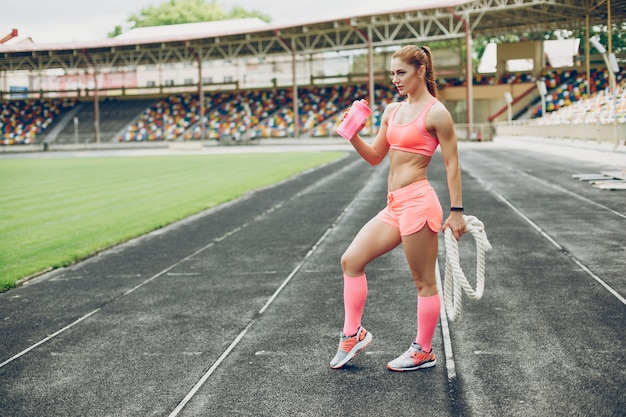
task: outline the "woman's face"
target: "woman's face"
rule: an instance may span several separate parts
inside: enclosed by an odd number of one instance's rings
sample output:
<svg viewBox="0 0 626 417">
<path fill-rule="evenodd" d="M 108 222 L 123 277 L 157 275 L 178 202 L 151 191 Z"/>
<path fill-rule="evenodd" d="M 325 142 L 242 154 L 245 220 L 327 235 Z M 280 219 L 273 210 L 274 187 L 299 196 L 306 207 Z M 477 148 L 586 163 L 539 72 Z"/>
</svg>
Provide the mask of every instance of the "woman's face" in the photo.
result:
<svg viewBox="0 0 626 417">
<path fill-rule="evenodd" d="M 400 95 L 413 94 L 415 93 L 420 83 L 423 82 L 423 74 L 420 74 L 420 71 L 413 66 L 407 63 L 401 59 L 396 57 L 391 59 L 391 70 L 392 82 L 397 89 Z M 418 69 L 423 70 L 423 66 Z"/>
</svg>

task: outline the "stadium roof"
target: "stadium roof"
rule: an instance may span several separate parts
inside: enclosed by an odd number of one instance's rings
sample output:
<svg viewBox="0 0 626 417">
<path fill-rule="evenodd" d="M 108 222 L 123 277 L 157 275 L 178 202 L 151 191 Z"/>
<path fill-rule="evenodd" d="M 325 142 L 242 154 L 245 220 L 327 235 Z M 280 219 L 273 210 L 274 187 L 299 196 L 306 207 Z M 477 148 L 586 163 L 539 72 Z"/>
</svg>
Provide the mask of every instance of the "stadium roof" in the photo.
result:
<svg viewBox="0 0 626 417">
<path fill-rule="evenodd" d="M 116 40 L 128 40 L 136 42 L 143 40 L 165 39 L 186 38 L 194 38 L 212 36 L 224 36 L 224 34 L 241 33 L 255 29 L 266 28 L 269 24 L 257 18 L 245 18 L 241 19 L 216 21 L 159 26 L 135 28 L 114 38 Z"/>
<path fill-rule="evenodd" d="M 63 69 L 130 67 L 138 65 L 157 65 L 171 62 L 192 61 L 199 57 L 204 60 L 231 59 L 251 56 L 261 58 L 278 54 L 309 54 L 372 47 L 392 46 L 411 43 L 425 43 L 435 40 L 461 38 L 465 36 L 464 18 L 474 36 L 492 36 L 504 33 L 538 32 L 585 27 L 588 16 L 590 25 L 605 25 L 608 20 L 608 5 L 611 5 L 611 19 L 614 24 L 626 22 L 626 0 L 442 0 L 399 10 L 391 10 L 286 26 L 266 24 L 249 24 L 244 27 L 232 25 L 206 26 L 196 31 L 172 33 L 163 29 L 157 34 L 147 30 L 142 37 L 121 36 L 116 38 L 90 42 L 0 45 L 0 71 Z"/>
</svg>

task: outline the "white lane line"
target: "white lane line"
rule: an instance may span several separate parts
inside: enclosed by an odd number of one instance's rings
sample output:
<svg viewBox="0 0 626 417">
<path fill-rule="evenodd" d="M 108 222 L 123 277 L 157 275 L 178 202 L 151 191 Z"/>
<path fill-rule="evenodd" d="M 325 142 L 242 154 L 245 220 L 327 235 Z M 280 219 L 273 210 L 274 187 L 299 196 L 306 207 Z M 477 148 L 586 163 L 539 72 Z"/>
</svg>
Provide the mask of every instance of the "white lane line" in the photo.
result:
<svg viewBox="0 0 626 417">
<path fill-rule="evenodd" d="M 327 237 L 335 226 L 337 222 L 345 213 L 345 211 L 343 211 L 333 224 L 329 227 L 326 231 L 307 253 L 302 260 L 283 282 L 274 293 L 268 300 L 264 306 L 259 310 L 259 314 L 263 314 L 265 311 L 277 297 L 286 285 L 290 282 L 293 277 L 302 267 L 308 258 L 316 251 L 319 246 Z"/>
<path fill-rule="evenodd" d="M 546 232 L 538 225 L 534 222 L 515 206 L 505 197 L 501 194 L 493 189 L 485 183 L 479 180 L 479 182 L 483 183 L 484 187 L 498 199 L 506 205 L 540 234 L 549 242 L 559 250 L 564 252 L 564 248 Z"/>
<path fill-rule="evenodd" d="M 122 296 L 126 296 L 132 293 L 138 289 L 144 286 L 157 278 L 167 273 L 176 267 L 180 265 L 194 256 L 200 253 L 213 246 L 218 239 L 214 239 L 213 241 L 189 255 L 183 258 L 156 274 L 132 288 L 126 291 Z M 240 227 L 235 230 L 241 229 L 243 227 Z"/>
<path fill-rule="evenodd" d="M 1 368 L 16 359 L 22 356 L 30 351 L 46 342 L 84 320 L 96 313 L 101 309 L 99 308 L 87 314 L 78 319 L 72 323 L 66 326 L 45 338 L 10 358 L 0 364 L 0 368 Z"/>
<path fill-rule="evenodd" d="M 338 216 L 325 232 L 311 248 L 303 258 L 299 264 L 295 267 L 257 314 L 237 336 L 229 346 L 202 377 L 198 381 L 170 414 L 169 417 L 176 417 L 204 384 L 212 374 L 229 355 L 259 318 L 275 300 L 280 293 L 318 248 L 345 215 L 356 203 L 364 192 L 368 187 L 366 185 L 359 193 Z M 322 185 L 323 181 L 309 188 Z M 366 183 L 371 185 L 371 180 Z M 305 192 L 304 191 L 297 194 L 299 195 Z M 344 171 L 340 169 L 339 173 Z"/>
<path fill-rule="evenodd" d="M 456 379 L 456 370 L 452 347 L 451 339 L 445 307 L 445 304 L 442 299 L 440 310 L 440 319 L 444 348 L 447 372 L 449 381 Z M 436 261 L 436 277 L 438 290 L 441 298 L 443 298 L 443 289 L 442 285 L 438 259 Z"/>
<path fill-rule="evenodd" d="M 248 324 L 238 335 L 217 360 L 215 361 L 211 367 L 200 379 L 188 393 L 185 397 L 169 415 L 171 417 L 177 416 L 180 412 L 202 386 L 211 375 L 226 358 L 237 345 L 256 321 L 256 319 L 252 319 Z"/>
<path fill-rule="evenodd" d="M 528 217 L 518 209 L 505 197 L 479 178 L 474 178 L 484 186 L 486 190 L 493 194 L 497 198 L 514 211 L 519 216 L 542 235 L 547 240 L 554 245 L 554 246 L 565 254 L 585 272 L 607 290 L 621 302 L 626 306 L 626 299 L 594 273 L 585 265 L 571 253 L 564 248 Z"/>
<path fill-rule="evenodd" d="M 585 265 L 575 257 L 568 253 L 570 257 L 580 268 L 593 278 L 601 285 L 606 289 L 620 301 L 626 306 L 626 299 L 622 296 L 615 290 L 607 284 L 599 277 L 595 274 Z"/>
<path fill-rule="evenodd" d="M 522 171 L 513 171 L 525 177 L 536 181 L 546 186 L 554 189 L 558 191 L 571 196 L 587 203 L 607 211 L 621 218 L 626 219 L 626 214 L 621 213 L 602 204 L 581 195 L 566 189 L 556 184 L 551 183 L 538 177 L 534 176 Z"/>
</svg>

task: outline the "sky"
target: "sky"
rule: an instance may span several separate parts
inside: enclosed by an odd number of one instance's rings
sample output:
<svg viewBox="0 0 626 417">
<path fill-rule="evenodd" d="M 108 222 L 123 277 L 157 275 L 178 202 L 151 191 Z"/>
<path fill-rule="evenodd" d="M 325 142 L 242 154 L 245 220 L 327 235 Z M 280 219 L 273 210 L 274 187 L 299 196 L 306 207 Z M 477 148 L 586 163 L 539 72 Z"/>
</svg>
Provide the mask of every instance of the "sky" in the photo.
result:
<svg viewBox="0 0 626 417">
<path fill-rule="evenodd" d="M 151 5 L 155 6 L 167 0 L 7 0 L 3 0 L 0 12 L 0 37 L 10 33 L 12 29 L 18 29 L 18 35 L 31 37 L 35 43 L 64 42 L 79 42 L 105 39 L 117 24 L 124 26 L 128 17 L 134 13 L 138 14 L 143 7 Z M 348 0 L 217 0 L 227 11 L 236 5 L 249 10 L 255 10 L 270 16 L 273 24 L 285 25 L 346 17 L 373 12 L 410 8 L 416 4 L 416 0 L 361 0 L 357 2 Z M 421 0 L 419 5 L 437 3 L 437 0 Z"/>
</svg>

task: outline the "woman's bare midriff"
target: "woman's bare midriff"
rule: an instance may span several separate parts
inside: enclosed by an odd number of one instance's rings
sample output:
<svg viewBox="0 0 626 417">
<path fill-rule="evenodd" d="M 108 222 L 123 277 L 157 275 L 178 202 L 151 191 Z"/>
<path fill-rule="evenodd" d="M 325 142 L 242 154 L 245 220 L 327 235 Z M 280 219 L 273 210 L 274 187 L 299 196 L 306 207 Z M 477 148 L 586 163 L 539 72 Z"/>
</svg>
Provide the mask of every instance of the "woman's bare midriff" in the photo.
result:
<svg viewBox="0 0 626 417">
<path fill-rule="evenodd" d="M 389 151 L 390 161 L 390 165 L 388 181 L 388 191 L 394 191 L 417 181 L 427 178 L 427 168 L 431 157 L 393 149 Z"/>
</svg>

